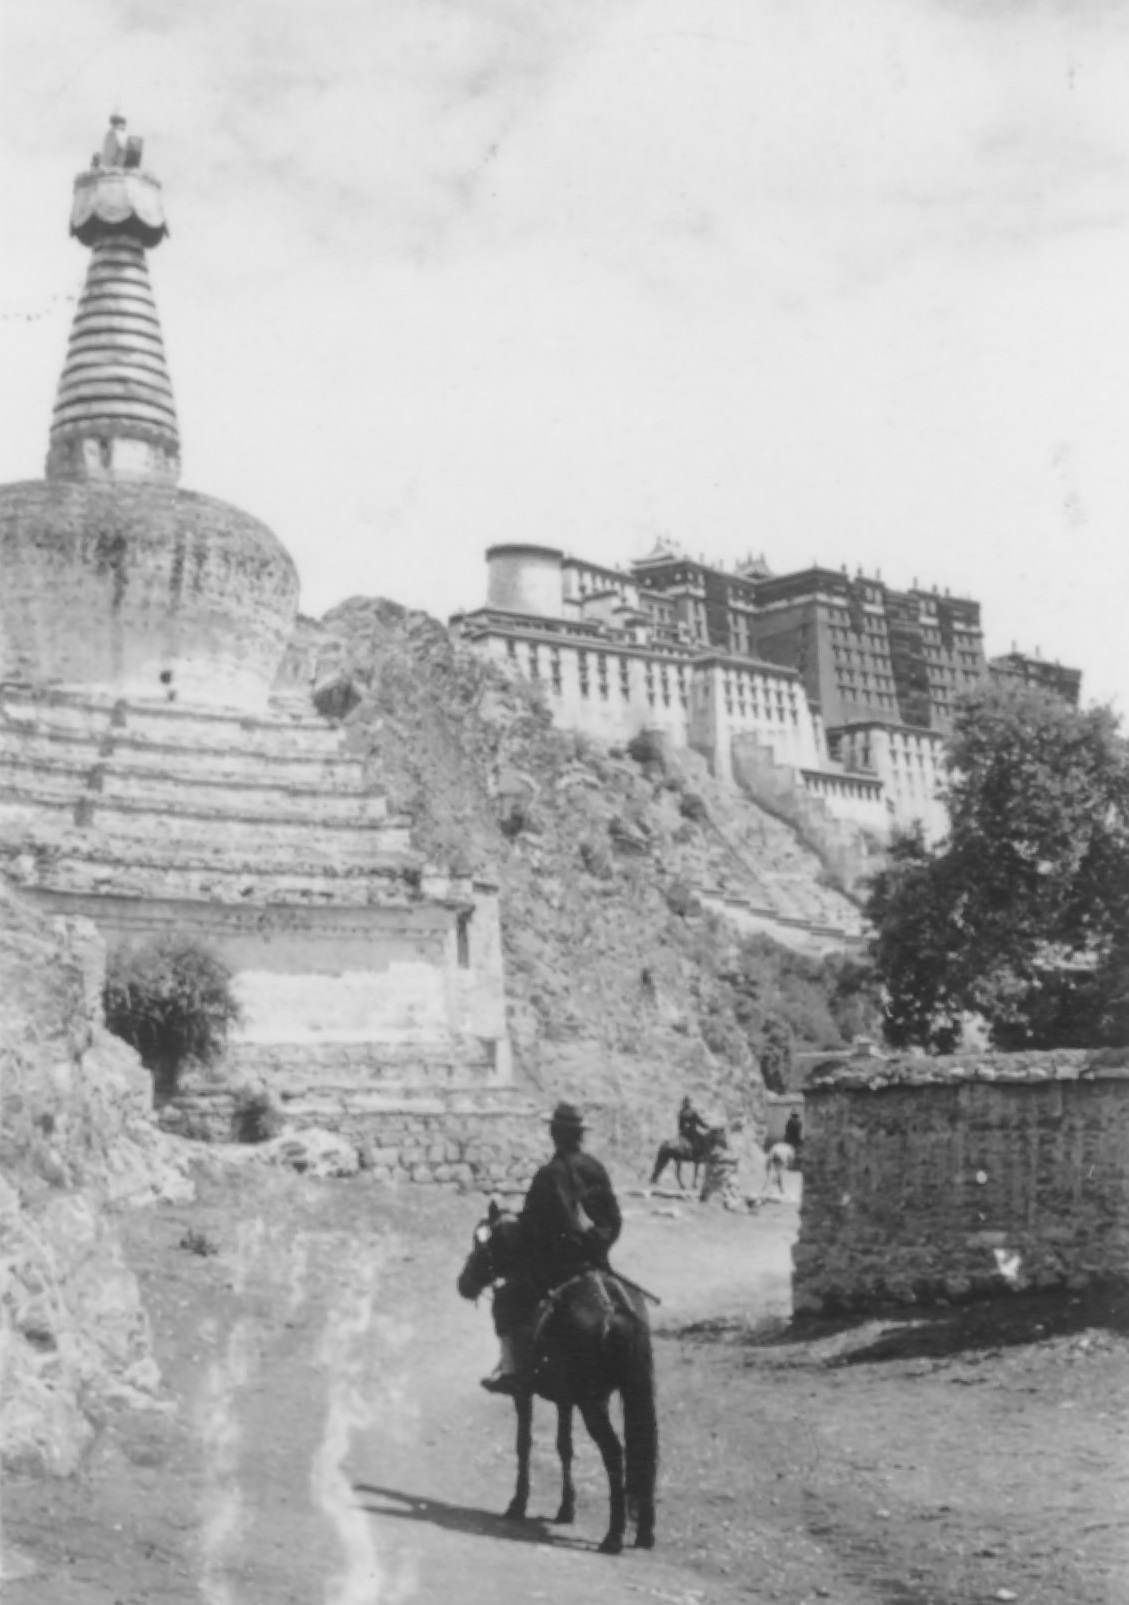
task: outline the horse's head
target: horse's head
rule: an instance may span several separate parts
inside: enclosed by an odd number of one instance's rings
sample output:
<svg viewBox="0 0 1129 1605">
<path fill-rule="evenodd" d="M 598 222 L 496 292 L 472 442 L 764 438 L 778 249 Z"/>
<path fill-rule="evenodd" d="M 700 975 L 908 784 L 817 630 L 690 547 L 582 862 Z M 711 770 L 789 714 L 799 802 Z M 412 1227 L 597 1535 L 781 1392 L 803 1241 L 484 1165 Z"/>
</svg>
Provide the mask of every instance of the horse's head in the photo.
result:
<svg viewBox="0 0 1129 1605">
<path fill-rule="evenodd" d="M 493 1199 L 487 1215 L 475 1229 L 470 1253 L 457 1280 L 457 1289 L 461 1297 L 471 1300 L 477 1299 L 487 1287 L 510 1272 L 517 1256 L 517 1218 L 504 1212 Z"/>
</svg>

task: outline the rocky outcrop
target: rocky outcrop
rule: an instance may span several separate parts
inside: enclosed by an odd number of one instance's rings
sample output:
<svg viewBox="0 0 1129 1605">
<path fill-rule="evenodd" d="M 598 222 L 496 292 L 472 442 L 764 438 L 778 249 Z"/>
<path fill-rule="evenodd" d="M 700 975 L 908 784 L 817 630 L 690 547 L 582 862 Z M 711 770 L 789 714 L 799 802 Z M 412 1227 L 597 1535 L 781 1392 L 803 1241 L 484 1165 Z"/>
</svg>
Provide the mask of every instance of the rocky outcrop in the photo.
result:
<svg viewBox="0 0 1129 1605">
<path fill-rule="evenodd" d="M 821 883 L 821 865 L 786 826 L 713 782 L 693 755 L 644 762 L 557 729 L 537 690 L 463 647 L 437 622 L 384 601 L 355 599 L 332 611 L 318 626 L 304 619 L 284 665 L 282 687 L 348 685 L 352 704 L 343 717 L 349 745 L 379 768 L 391 808 L 411 818 L 413 844 L 431 860 L 496 878 L 500 889 L 511 1041 L 524 1083 L 545 1100 L 572 1094 L 599 1108 L 600 1137 L 636 1154 L 668 1131 L 678 1099 L 687 1089 L 727 1110 L 760 1120 L 761 1079 L 724 979 L 734 927 L 704 912 L 696 888 L 723 885 L 799 921 L 858 917 L 848 903 Z"/>
<path fill-rule="evenodd" d="M 157 1404 L 159 1379 L 136 1280 L 124 1261 L 112 1220 L 112 1206 L 191 1196 L 192 1186 L 176 1143 L 156 1130 L 151 1117 L 151 1080 L 131 1050 L 107 1035 L 100 1024 L 101 944 L 86 921 L 52 929 L 0 883 L 0 1423 L 4 1466 L 63 1474 L 74 1470 L 105 1414 L 122 1403 Z"/>
</svg>

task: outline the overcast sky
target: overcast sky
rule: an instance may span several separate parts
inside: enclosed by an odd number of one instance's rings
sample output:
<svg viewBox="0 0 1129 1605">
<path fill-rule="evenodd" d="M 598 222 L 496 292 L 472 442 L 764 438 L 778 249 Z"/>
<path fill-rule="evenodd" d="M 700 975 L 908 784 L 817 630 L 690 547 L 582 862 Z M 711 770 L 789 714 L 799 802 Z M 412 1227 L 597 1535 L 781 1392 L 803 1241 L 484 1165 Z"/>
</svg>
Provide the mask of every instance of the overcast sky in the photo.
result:
<svg viewBox="0 0 1129 1605">
<path fill-rule="evenodd" d="M 723 561 L 762 552 L 776 573 L 818 561 L 974 595 L 983 602 L 989 651 L 1036 648 L 1084 669 L 1087 693 L 1129 710 L 1129 655 L 1123 644 L 1129 554 L 1129 6 L 1108 0 L 285 0 L 8 0 L 3 9 L 0 300 L 0 481 L 41 475 L 54 390 L 88 253 L 66 236 L 71 186 L 119 105 L 164 187 L 172 236 L 151 258 L 180 417 L 185 486 L 231 500 L 270 523 L 298 562 L 307 613 L 355 594 L 381 594 L 443 616 L 484 600 L 483 548 L 498 540 L 541 540 L 598 561 L 625 564 L 663 536 Z"/>
</svg>

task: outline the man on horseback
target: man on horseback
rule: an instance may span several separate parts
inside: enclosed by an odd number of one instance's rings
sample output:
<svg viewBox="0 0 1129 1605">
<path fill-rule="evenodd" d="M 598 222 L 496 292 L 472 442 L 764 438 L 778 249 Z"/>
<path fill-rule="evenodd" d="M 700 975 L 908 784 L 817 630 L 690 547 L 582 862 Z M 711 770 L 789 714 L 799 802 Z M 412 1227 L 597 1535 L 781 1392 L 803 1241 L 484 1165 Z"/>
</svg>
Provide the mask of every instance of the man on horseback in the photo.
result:
<svg viewBox="0 0 1129 1605">
<path fill-rule="evenodd" d="M 534 1397 L 550 1400 L 557 1409 L 557 1449 L 561 1465 L 561 1503 L 555 1521 L 566 1523 L 575 1519 L 576 1491 L 572 1477 L 574 1413 L 578 1412 L 603 1461 L 609 1491 L 609 1525 L 599 1551 L 614 1555 L 622 1550 L 627 1528 L 633 1524 L 635 1547 L 651 1548 L 655 1541 L 655 1492 L 658 1440 L 653 1351 L 645 1301 L 655 1296 L 606 1268 L 608 1250 L 620 1234 L 620 1211 L 605 1168 L 580 1148 L 585 1123 L 573 1105 L 559 1104 L 550 1123 L 555 1153 L 532 1181 L 521 1217 L 504 1213 L 494 1201 L 474 1232 L 473 1245 L 456 1283 L 459 1296 L 470 1301 L 493 1287 L 495 1326 L 504 1347 L 500 1374 L 485 1380 L 489 1391 L 512 1394 L 517 1418 L 517 1483 L 505 1517 L 522 1520 L 528 1512 Z M 622 1438 L 611 1420 L 610 1401 L 618 1394 L 623 1410 Z"/>
<path fill-rule="evenodd" d="M 648 1185 L 655 1187 L 669 1162 L 674 1164 L 678 1186 L 682 1187 L 682 1163 L 691 1163 L 694 1167 L 694 1184 L 696 1188 L 699 1167 L 706 1159 L 715 1142 L 717 1128 L 703 1118 L 687 1095 L 683 1099 L 678 1111 L 678 1138 L 673 1142 L 664 1142 L 659 1148 Z"/>
<path fill-rule="evenodd" d="M 581 1149 L 585 1124 L 575 1105 L 559 1102 L 550 1119 L 549 1133 L 554 1145 L 554 1156 L 538 1170 L 530 1185 L 518 1223 L 523 1269 L 496 1290 L 494 1301 L 495 1328 L 502 1348 L 499 1369 L 481 1383 L 489 1391 L 513 1395 L 532 1362 L 530 1329 L 542 1300 L 555 1288 L 590 1269 L 607 1268 L 607 1257 L 621 1230 L 621 1213 L 608 1173 L 599 1161 Z"/>
<path fill-rule="evenodd" d="M 683 1099 L 678 1112 L 678 1134 L 690 1145 L 692 1150 L 700 1148 L 711 1128 L 708 1123 L 697 1110 L 687 1094 Z"/>
</svg>

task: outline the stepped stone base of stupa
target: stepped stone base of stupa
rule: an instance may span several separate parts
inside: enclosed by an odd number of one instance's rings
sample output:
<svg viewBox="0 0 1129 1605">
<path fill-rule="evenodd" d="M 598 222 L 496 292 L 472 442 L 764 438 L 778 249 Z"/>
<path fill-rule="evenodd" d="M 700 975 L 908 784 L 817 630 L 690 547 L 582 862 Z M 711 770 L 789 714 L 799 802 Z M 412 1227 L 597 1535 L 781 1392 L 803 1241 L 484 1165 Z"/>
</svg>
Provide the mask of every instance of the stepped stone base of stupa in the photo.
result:
<svg viewBox="0 0 1129 1605">
<path fill-rule="evenodd" d="M 231 1085 L 262 1082 L 282 1101 L 289 1119 L 351 1132 L 378 1152 L 395 1149 L 408 1176 L 457 1162 L 463 1181 L 472 1132 L 527 1118 L 524 1101 L 512 1093 L 496 889 L 489 882 L 437 872 L 412 848 L 408 821 L 391 815 L 372 766 L 342 750 L 342 731 L 307 710 L 281 706 L 255 717 L 155 701 L 130 701 L 77 692 L 0 683 L 0 871 L 49 915 L 90 918 L 108 942 L 132 944 L 173 932 L 203 938 L 233 970 L 244 1016 L 217 1081 L 195 1090 L 185 1111 L 198 1136 L 231 1136 Z M 460 1160 L 419 1158 L 422 1148 L 464 1153 Z"/>
</svg>

